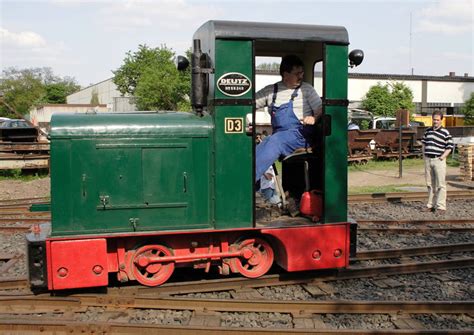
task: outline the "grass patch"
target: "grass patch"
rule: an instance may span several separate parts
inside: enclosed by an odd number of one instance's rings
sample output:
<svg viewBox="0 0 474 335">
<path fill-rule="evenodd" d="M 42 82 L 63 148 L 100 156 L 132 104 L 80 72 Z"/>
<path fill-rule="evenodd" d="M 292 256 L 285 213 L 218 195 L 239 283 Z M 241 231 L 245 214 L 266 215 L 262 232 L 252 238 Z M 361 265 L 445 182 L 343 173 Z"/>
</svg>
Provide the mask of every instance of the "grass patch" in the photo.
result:
<svg viewBox="0 0 474 335">
<path fill-rule="evenodd" d="M 361 171 L 378 170 L 390 170 L 399 168 L 399 164 L 398 160 L 393 161 L 385 160 L 375 161 L 377 160 L 371 160 L 365 165 L 348 165 L 348 171 L 351 172 Z M 403 159 L 402 166 L 404 168 L 411 168 L 415 167 L 424 170 L 424 159 L 420 158 L 407 158 Z M 458 155 L 454 159 L 451 154 L 446 160 L 447 166 L 452 167 L 459 167 L 460 164 L 458 160 Z"/>
<path fill-rule="evenodd" d="M 453 159 L 453 156 L 451 155 L 449 155 L 446 162 L 448 167 L 459 167 L 460 165 L 460 163 L 458 159 L 459 157 L 459 155 L 455 155 L 457 156 Z"/>
<path fill-rule="evenodd" d="M 375 170 L 387 170 L 398 169 L 399 165 L 398 159 L 397 161 L 382 160 L 378 161 L 374 160 L 370 160 L 367 164 L 363 165 L 348 165 L 348 172 L 364 171 Z M 423 159 L 419 158 L 408 158 L 403 160 L 403 168 L 417 167 L 422 168 L 424 164 Z"/>
<path fill-rule="evenodd" d="M 48 169 L 40 169 L 26 170 L 16 169 L 12 169 L 10 170 L 0 170 L 0 180 L 14 180 L 29 181 L 37 179 L 46 178 L 49 174 L 49 173 Z"/>
<path fill-rule="evenodd" d="M 366 171 L 375 170 L 399 170 L 399 164 L 398 160 L 393 161 L 385 160 L 370 160 L 367 164 L 363 165 L 354 165 L 348 164 L 348 172 Z M 418 168 L 422 171 L 424 171 L 424 158 L 405 158 L 402 163 L 403 163 L 402 168 Z M 446 162 L 448 167 L 459 167 L 460 165 L 458 158 L 460 157 L 457 154 L 454 159 L 452 155 L 449 155 Z M 276 161 L 275 164 L 277 169 L 280 174 L 282 170 L 281 168 L 282 164 L 280 161 Z"/>
<path fill-rule="evenodd" d="M 401 184 L 399 185 L 392 185 L 370 186 L 366 186 L 352 187 L 348 189 L 348 194 L 352 195 L 353 194 L 360 194 L 385 193 L 390 193 L 407 192 L 405 191 L 400 190 L 400 188 L 405 187 L 421 187 L 420 185 L 406 184 Z"/>
</svg>

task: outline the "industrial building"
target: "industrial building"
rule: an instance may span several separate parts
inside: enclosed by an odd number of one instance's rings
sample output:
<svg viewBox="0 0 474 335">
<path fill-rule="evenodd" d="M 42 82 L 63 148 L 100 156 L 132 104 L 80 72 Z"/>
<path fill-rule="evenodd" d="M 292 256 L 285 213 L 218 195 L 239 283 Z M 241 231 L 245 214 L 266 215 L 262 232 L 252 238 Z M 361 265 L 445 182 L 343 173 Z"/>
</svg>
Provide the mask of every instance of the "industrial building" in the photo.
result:
<svg viewBox="0 0 474 335">
<path fill-rule="evenodd" d="M 434 109 L 444 110 L 446 114 L 458 114 L 463 104 L 474 91 L 474 78 L 466 73 L 462 76 L 451 73 L 445 76 L 433 76 L 386 74 L 354 73 L 349 73 L 348 90 L 349 107 L 358 108 L 369 88 L 379 83 L 384 84 L 396 82 L 401 82 L 411 89 L 414 95 L 415 113 L 428 116 Z M 136 110 L 132 97 L 123 97 L 117 89 L 111 78 L 85 88 L 67 97 L 67 104 L 90 104 L 95 94 L 99 104 L 107 106 L 100 111 L 119 112 L 132 111 Z M 258 90 L 281 79 L 277 71 L 264 71 L 256 70 L 256 90 Z M 322 80 L 321 72 L 315 72 L 314 86 L 317 92 L 322 96 Z M 257 124 L 270 124 L 270 117 L 265 113 L 260 111 L 257 115 Z"/>
<path fill-rule="evenodd" d="M 393 82 L 402 82 L 411 89 L 414 95 L 414 101 L 416 105 L 416 113 L 421 113 L 435 107 L 453 107 L 456 113 L 459 108 L 474 90 L 474 77 L 468 75 L 458 76 L 454 73 L 444 76 L 399 75 L 395 74 L 350 73 L 348 87 L 349 100 L 351 104 L 356 104 L 360 102 L 371 86 Z M 121 96 L 111 78 L 90 86 L 68 96 L 67 101 L 68 104 L 90 104 L 93 94 L 97 93 L 100 104 L 106 104 L 109 111 L 127 111 L 134 110 L 133 98 Z M 256 71 L 256 90 L 277 81 L 281 78 L 277 72 L 261 71 Z M 321 73 L 316 71 L 315 76 L 314 85 L 317 91 L 322 95 L 322 90 Z"/>
</svg>

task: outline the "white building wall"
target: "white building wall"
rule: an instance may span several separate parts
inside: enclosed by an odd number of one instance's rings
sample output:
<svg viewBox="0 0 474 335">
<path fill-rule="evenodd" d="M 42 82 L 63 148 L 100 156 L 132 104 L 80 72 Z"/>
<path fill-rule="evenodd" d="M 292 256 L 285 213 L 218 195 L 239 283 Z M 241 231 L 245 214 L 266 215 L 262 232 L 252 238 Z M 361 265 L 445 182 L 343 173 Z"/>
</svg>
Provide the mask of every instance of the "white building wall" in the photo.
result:
<svg viewBox="0 0 474 335">
<path fill-rule="evenodd" d="M 101 104 L 105 104 L 110 112 L 115 111 L 123 112 L 126 111 L 136 111 L 136 105 L 128 103 L 130 102 L 126 97 L 122 97 L 121 93 L 117 89 L 111 78 L 94 85 L 92 85 L 78 92 L 72 94 L 67 97 L 67 104 L 90 104 L 94 93 L 97 92 L 100 105 Z"/>
<path fill-rule="evenodd" d="M 474 92 L 474 82 L 439 81 L 425 80 L 427 83 L 427 103 L 441 103 L 462 104 L 469 98 L 471 93 Z M 414 96 L 413 101 L 416 103 L 422 103 L 422 92 L 423 80 L 401 80 L 353 78 L 349 78 L 348 83 L 348 101 L 353 102 L 362 101 L 365 95 L 371 87 L 380 83 L 381 85 L 390 84 L 396 82 L 401 82 L 412 90 Z M 272 84 L 280 80 L 281 77 L 277 74 L 258 74 L 256 77 L 256 91 L 267 85 Z M 322 95 L 322 77 L 315 77 L 314 82 L 314 86 L 318 94 Z"/>
<path fill-rule="evenodd" d="M 463 103 L 469 98 L 471 93 L 474 92 L 474 83 L 468 82 L 447 82 L 429 81 L 427 90 L 428 94 L 427 101 L 430 103 L 449 103 L 456 104 Z"/>
<path fill-rule="evenodd" d="M 121 93 L 116 89 L 116 86 L 110 78 L 106 80 L 101 82 L 83 89 L 80 91 L 72 94 L 67 97 L 67 104 L 90 104 L 94 93 L 96 92 L 98 95 L 99 103 L 109 105 L 110 110 L 112 110 L 113 98 L 116 97 L 120 97 Z"/>
</svg>

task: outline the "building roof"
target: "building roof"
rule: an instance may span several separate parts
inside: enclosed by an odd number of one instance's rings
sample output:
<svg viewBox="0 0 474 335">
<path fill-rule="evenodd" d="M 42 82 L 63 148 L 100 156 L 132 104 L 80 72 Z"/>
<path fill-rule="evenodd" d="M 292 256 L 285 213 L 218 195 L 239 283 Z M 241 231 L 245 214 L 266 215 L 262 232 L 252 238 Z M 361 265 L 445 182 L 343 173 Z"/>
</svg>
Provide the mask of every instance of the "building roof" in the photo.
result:
<svg viewBox="0 0 474 335">
<path fill-rule="evenodd" d="M 37 108 L 52 107 L 107 107 L 107 105 L 105 104 L 43 104 L 38 106 L 37 107 Z"/>
<path fill-rule="evenodd" d="M 385 74 L 363 73 L 349 73 L 349 78 L 372 79 L 382 79 L 407 80 L 417 80 L 440 81 L 466 82 L 474 82 L 474 77 L 470 76 L 459 76 L 451 75 L 443 76 L 421 75 L 415 75 L 393 74 Z"/>
<path fill-rule="evenodd" d="M 356 79 L 374 79 L 401 80 L 405 81 L 414 80 L 442 81 L 463 82 L 474 82 L 474 76 L 462 76 L 450 75 L 444 76 L 422 75 L 391 74 L 371 73 L 349 73 L 349 78 Z M 280 75 L 278 70 L 273 71 L 269 70 L 260 70 L 256 69 L 256 74 L 267 75 Z M 315 77 L 322 77 L 322 72 L 315 72 Z"/>
</svg>

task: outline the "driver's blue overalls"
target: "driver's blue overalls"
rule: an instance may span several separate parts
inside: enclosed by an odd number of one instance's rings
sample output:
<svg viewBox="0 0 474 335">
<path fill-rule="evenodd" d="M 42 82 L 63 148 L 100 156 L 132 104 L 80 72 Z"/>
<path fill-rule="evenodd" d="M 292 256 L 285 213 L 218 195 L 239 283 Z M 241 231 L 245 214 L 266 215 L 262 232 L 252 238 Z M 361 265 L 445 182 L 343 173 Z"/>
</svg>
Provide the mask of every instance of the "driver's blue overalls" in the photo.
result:
<svg viewBox="0 0 474 335">
<path fill-rule="evenodd" d="M 297 96 L 298 86 L 291 95 L 290 101 L 279 106 L 275 106 L 278 87 L 275 83 L 270 111 L 273 134 L 266 137 L 256 148 L 256 180 L 258 180 L 269 167 L 282 155 L 287 156 L 294 152 L 297 148 L 306 147 L 311 133 L 307 127 L 303 128 L 303 125 L 293 111 L 293 101 Z"/>
</svg>

